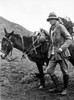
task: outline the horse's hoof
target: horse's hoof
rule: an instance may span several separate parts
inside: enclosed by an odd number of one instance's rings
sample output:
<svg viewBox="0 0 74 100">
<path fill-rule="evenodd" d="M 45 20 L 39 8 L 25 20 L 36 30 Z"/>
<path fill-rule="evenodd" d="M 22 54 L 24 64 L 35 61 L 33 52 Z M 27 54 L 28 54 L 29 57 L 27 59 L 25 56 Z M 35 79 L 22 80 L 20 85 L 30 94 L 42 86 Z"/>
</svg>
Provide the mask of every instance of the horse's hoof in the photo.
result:
<svg viewBox="0 0 74 100">
<path fill-rule="evenodd" d="M 39 89 L 41 89 L 45 88 L 45 85 L 40 85 Z"/>
<path fill-rule="evenodd" d="M 67 90 L 64 90 L 59 94 L 63 95 L 67 95 Z"/>
<path fill-rule="evenodd" d="M 44 87 L 42 85 L 38 88 L 40 89 L 43 89 Z"/>
<path fill-rule="evenodd" d="M 35 73 L 35 77 L 38 78 L 40 78 L 40 74 L 39 73 Z"/>
</svg>

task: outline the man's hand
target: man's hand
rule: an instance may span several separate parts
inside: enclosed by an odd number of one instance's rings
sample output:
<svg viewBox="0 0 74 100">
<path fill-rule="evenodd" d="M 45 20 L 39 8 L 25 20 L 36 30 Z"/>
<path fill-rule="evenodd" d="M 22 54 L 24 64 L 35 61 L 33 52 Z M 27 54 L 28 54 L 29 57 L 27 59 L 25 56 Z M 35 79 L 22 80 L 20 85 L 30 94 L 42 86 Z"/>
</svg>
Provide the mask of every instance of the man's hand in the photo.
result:
<svg viewBox="0 0 74 100">
<path fill-rule="evenodd" d="M 57 53 L 61 53 L 62 52 L 62 48 L 59 48 L 57 51 Z"/>
</svg>

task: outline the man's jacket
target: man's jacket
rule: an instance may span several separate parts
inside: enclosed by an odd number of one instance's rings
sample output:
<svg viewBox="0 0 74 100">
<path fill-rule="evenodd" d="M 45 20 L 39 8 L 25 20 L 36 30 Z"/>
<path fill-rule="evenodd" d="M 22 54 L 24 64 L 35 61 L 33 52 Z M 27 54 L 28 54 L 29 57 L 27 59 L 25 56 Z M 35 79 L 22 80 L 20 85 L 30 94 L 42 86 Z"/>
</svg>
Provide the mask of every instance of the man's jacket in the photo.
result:
<svg viewBox="0 0 74 100">
<path fill-rule="evenodd" d="M 64 56 L 66 57 L 70 56 L 70 52 L 69 52 L 68 48 L 72 42 L 72 38 L 68 31 L 67 30 L 63 25 L 58 22 L 53 26 L 51 26 L 49 33 L 50 38 L 51 36 L 52 43 L 52 47 L 50 51 L 49 49 L 49 53 L 51 50 L 51 54 L 53 51 L 55 55 L 56 54 L 58 49 L 61 48 L 64 52 Z"/>
</svg>

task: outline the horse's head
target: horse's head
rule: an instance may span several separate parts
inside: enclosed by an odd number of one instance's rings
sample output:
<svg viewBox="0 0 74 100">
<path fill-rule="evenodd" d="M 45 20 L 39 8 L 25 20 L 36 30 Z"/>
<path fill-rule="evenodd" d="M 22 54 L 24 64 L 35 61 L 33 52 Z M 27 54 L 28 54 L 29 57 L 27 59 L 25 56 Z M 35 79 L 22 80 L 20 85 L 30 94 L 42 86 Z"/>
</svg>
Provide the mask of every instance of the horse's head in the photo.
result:
<svg viewBox="0 0 74 100">
<path fill-rule="evenodd" d="M 2 39 L 1 44 L 1 49 L 3 53 L 4 54 L 0 56 L 2 57 L 0 58 L 5 59 L 10 52 L 11 50 L 12 52 L 13 46 L 13 45 L 10 39 L 11 35 L 15 32 L 14 31 L 10 33 L 7 32 L 5 28 L 4 29 L 5 35 Z"/>
</svg>

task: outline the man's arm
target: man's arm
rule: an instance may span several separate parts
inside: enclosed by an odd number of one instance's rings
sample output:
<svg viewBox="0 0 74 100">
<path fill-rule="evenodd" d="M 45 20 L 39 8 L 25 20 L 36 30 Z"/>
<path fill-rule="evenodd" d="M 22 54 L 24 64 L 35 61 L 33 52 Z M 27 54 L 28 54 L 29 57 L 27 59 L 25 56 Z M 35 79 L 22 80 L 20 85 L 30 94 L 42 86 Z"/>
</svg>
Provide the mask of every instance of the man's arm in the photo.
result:
<svg viewBox="0 0 74 100">
<path fill-rule="evenodd" d="M 62 34 L 65 38 L 66 39 L 64 44 L 60 47 L 62 50 L 68 48 L 71 44 L 72 42 L 72 38 L 70 34 L 67 30 L 63 25 L 60 25 L 60 26 L 62 33 Z"/>
</svg>

